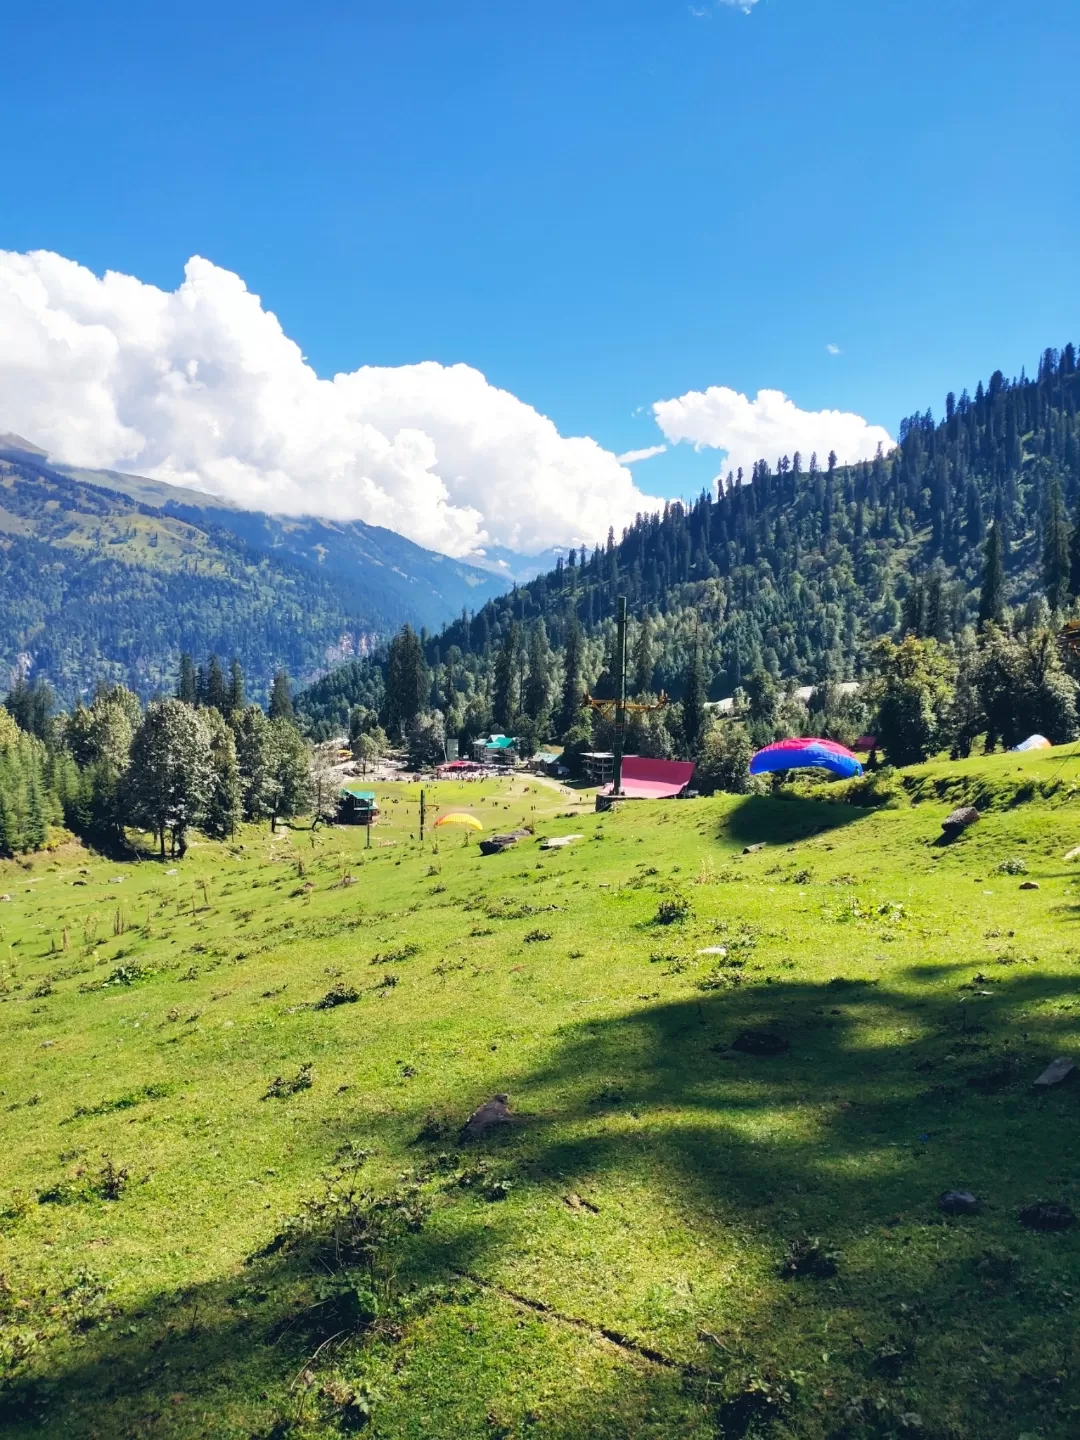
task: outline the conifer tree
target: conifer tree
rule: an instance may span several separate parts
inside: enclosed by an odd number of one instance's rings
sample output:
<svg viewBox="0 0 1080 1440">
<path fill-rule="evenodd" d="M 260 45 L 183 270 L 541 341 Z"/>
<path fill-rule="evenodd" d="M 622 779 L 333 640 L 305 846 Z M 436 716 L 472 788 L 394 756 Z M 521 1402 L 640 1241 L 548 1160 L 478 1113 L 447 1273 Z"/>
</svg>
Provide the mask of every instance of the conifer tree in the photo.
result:
<svg viewBox="0 0 1080 1440">
<path fill-rule="evenodd" d="M 652 622 L 648 607 L 643 612 L 638 631 L 634 653 L 634 684 L 638 694 L 651 692 L 653 679 L 654 663 L 652 640 Z"/>
<path fill-rule="evenodd" d="M 205 674 L 205 688 L 203 700 L 204 705 L 224 713 L 226 705 L 226 690 L 224 678 L 220 663 L 216 654 L 212 654 L 209 659 Z"/>
<path fill-rule="evenodd" d="M 234 654 L 230 666 L 230 676 L 227 689 L 225 703 L 225 714 L 230 717 L 243 711 L 245 703 L 245 685 L 243 669 L 238 658 Z"/>
<path fill-rule="evenodd" d="M 563 656 L 564 664 L 564 675 L 559 732 L 564 735 L 574 726 L 580 712 L 583 687 L 581 670 L 582 664 L 582 632 L 576 614 L 572 614 L 566 627 Z"/>
<path fill-rule="evenodd" d="M 184 703 L 193 706 L 197 703 L 196 675 L 194 663 L 191 654 L 184 651 L 180 657 L 179 670 L 176 691 L 176 697 Z"/>
<path fill-rule="evenodd" d="M 999 523 L 996 519 L 991 526 L 986 545 L 986 552 L 979 606 L 979 624 L 999 621 L 1003 615 L 1005 599 L 1005 581 L 1002 543 Z"/>
<path fill-rule="evenodd" d="M 287 670 L 281 669 L 275 673 L 272 684 L 269 709 L 269 719 L 276 720 L 293 721 L 293 706 L 289 676 Z"/>
<path fill-rule="evenodd" d="M 1060 611 L 1067 604 L 1070 575 L 1070 562 L 1069 531 L 1060 481 L 1055 477 L 1051 483 L 1045 529 L 1043 553 L 1043 582 L 1048 603 L 1053 611 Z"/>
<path fill-rule="evenodd" d="M 545 721 L 549 714 L 551 682 L 551 651 L 543 618 L 538 618 L 530 628 L 528 650 L 528 678 L 522 699 L 522 708 L 534 720 Z"/>
<path fill-rule="evenodd" d="M 400 736 L 404 728 L 424 707 L 428 691 L 427 672 L 420 640 L 410 625 L 406 623 L 390 642 L 386 666 L 386 687 L 385 691 L 386 725 L 388 732 L 396 738 Z"/>
<path fill-rule="evenodd" d="M 1070 570 L 1069 577 L 1069 595 L 1073 597 L 1080 596 L 1080 500 L 1078 500 L 1075 522 L 1072 529 L 1069 541 Z"/>
<path fill-rule="evenodd" d="M 261 820 L 268 814 L 267 801 L 269 762 L 269 721 L 259 705 L 250 705 L 232 717 L 231 724 L 234 731 L 238 767 L 240 779 L 240 795 L 243 818 L 250 822 Z"/>
<path fill-rule="evenodd" d="M 696 630 L 683 688 L 683 729 L 688 756 L 693 757 L 697 755 L 706 729 L 706 691 L 701 654 L 700 635 Z"/>
<path fill-rule="evenodd" d="M 511 621 L 496 660 L 492 701 L 494 724 L 505 732 L 509 730 L 513 717 L 518 710 L 515 681 L 518 653 L 521 642 L 520 628 L 516 621 Z"/>
<path fill-rule="evenodd" d="M 233 834 L 241 817 L 241 784 L 234 731 L 220 713 L 212 711 L 204 718 L 210 743 L 211 777 L 205 811 L 200 822 L 203 829 L 211 838 L 224 839 Z"/>
</svg>

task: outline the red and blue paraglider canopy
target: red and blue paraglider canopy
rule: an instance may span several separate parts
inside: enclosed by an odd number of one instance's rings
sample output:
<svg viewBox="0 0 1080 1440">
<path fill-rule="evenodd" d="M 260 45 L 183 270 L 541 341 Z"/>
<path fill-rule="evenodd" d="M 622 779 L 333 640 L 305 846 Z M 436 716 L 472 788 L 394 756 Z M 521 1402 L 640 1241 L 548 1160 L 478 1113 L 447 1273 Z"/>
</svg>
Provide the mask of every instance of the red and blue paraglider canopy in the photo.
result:
<svg viewBox="0 0 1080 1440">
<path fill-rule="evenodd" d="M 790 738 L 773 743 L 758 751 L 751 759 L 749 770 L 752 775 L 797 768 L 823 768 L 843 778 L 863 775 L 863 767 L 854 754 L 844 746 L 830 740 L 817 738 Z"/>
</svg>

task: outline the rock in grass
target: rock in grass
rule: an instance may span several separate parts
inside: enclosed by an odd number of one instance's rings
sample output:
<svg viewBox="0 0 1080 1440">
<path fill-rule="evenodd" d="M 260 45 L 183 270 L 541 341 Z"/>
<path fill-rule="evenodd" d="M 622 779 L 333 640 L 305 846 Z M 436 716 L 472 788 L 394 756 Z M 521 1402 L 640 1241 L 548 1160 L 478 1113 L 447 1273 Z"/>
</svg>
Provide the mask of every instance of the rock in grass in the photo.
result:
<svg viewBox="0 0 1080 1440">
<path fill-rule="evenodd" d="M 955 838 L 967 828 L 981 819 L 980 813 L 974 806 L 961 806 L 950 813 L 942 823 L 941 827 L 946 839 L 951 840 Z"/>
<path fill-rule="evenodd" d="M 319 1000 L 314 1003 L 313 1008 L 319 1010 L 334 1008 L 341 1005 L 354 1003 L 359 1000 L 359 993 L 354 987 L 340 983 L 334 986 Z"/>
<path fill-rule="evenodd" d="M 1031 1229 L 1048 1232 L 1061 1231 L 1069 1228 L 1076 1223 L 1076 1216 L 1071 1207 L 1062 1202 L 1045 1200 L 1033 1203 L 1023 1208 L 1019 1213 L 1020 1222 Z"/>
<path fill-rule="evenodd" d="M 778 1272 L 785 1278 L 829 1278 L 837 1273 L 840 1252 L 826 1249 L 822 1241 L 815 1237 L 800 1237 L 790 1242 Z"/>
<path fill-rule="evenodd" d="M 1021 883 L 1019 887 L 1020 890 L 1039 890 L 1041 885 L 1036 881 L 1028 880 Z"/>
<path fill-rule="evenodd" d="M 1058 1057 L 1033 1081 L 1034 1085 L 1042 1087 L 1051 1087 L 1076 1077 L 1077 1071 L 1076 1063 L 1070 1057 Z"/>
<path fill-rule="evenodd" d="M 776 1055 L 788 1049 L 790 1044 L 787 1039 L 773 1031 L 753 1030 L 744 1030 L 738 1034 L 732 1043 L 731 1049 L 746 1054 L 764 1056 Z"/>
<path fill-rule="evenodd" d="M 509 1106 L 509 1097 L 505 1094 L 497 1094 L 479 1107 L 471 1114 L 461 1131 L 461 1138 L 466 1141 L 480 1138 L 493 1127 L 512 1123 L 514 1118 Z"/>
<path fill-rule="evenodd" d="M 981 1203 L 975 1195 L 968 1191 L 960 1190 L 952 1190 L 944 1192 L 939 1198 L 938 1207 L 943 1213 L 953 1215 L 970 1215 L 977 1214 L 981 1208 Z"/>
<path fill-rule="evenodd" d="M 1080 846 L 1077 846 L 1066 852 L 1063 858 L 1065 862 L 1071 862 L 1080 859 Z"/>
<path fill-rule="evenodd" d="M 765 847 L 765 842 L 757 842 L 744 847 L 742 853 L 745 855 L 756 853 L 764 849 Z"/>
</svg>

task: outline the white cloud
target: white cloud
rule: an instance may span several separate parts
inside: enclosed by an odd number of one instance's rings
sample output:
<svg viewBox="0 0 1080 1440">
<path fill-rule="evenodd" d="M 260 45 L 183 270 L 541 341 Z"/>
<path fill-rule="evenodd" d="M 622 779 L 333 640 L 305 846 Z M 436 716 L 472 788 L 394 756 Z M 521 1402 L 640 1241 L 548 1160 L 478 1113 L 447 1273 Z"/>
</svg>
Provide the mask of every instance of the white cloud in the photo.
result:
<svg viewBox="0 0 1080 1440">
<path fill-rule="evenodd" d="M 749 14 L 758 2 L 758 0 L 717 0 L 717 4 L 731 8 L 736 8 L 740 10 L 745 14 Z"/>
<path fill-rule="evenodd" d="M 627 468 L 589 437 L 563 437 L 550 420 L 464 363 L 447 366 L 431 361 L 397 367 L 368 367 L 322 380 L 239 276 L 196 256 L 187 263 L 183 284 L 170 293 L 113 271 L 102 277 L 52 252 L 0 252 L 0 431 L 16 431 L 65 463 L 132 471 L 228 498 L 244 507 L 382 524 L 432 548 L 462 557 L 492 544 L 527 553 L 590 542 L 663 503 L 638 491 Z"/>
<path fill-rule="evenodd" d="M 617 457 L 618 462 L 623 465 L 628 465 L 653 458 L 666 452 L 668 447 L 664 444 L 624 452 Z"/>
<path fill-rule="evenodd" d="M 832 356 L 837 356 L 841 354 L 841 348 L 837 345 L 833 343 L 828 343 L 825 348 L 828 354 Z"/>
<path fill-rule="evenodd" d="M 711 387 L 704 391 L 692 391 L 677 398 L 656 402 L 652 408 L 659 427 L 670 443 L 690 442 L 699 450 L 710 448 L 726 450 L 725 469 L 743 468 L 748 477 L 756 460 L 766 458 L 772 466 L 779 457 L 801 451 L 805 464 L 815 450 L 822 465 L 830 450 L 834 450 L 841 465 L 873 457 L 880 442 L 887 452 L 895 443 L 883 427 L 870 424 L 857 414 L 831 410 L 812 412 L 800 410 L 781 390 L 760 390 L 754 400 L 728 387 Z"/>
</svg>

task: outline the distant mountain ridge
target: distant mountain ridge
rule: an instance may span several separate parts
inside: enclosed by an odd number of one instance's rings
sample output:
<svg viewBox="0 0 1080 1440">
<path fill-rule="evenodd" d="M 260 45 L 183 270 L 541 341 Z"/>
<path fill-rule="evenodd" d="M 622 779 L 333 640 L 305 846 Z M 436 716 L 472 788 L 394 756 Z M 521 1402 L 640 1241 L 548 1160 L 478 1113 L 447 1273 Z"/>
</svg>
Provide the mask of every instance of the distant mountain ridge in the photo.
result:
<svg viewBox="0 0 1080 1440">
<path fill-rule="evenodd" d="M 220 499 L 144 477 L 50 464 L 44 451 L 18 435 L 0 435 L 0 679 L 19 670 L 46 676 L 67 703 L 102 679 L 122 680 L 145 695 L 171 683 L 180 651 L 240 656 L 256 694 L 263 694 L 275 667 L 284 666 L 301 682 L 310 681 L 332 664 L 369 650 L 404 621 L 433 630 L 502 592 L 510 579 L 423 548 L 389 530 L 363 523 L 270 515 L 241 509 Z"/>
</svg>

